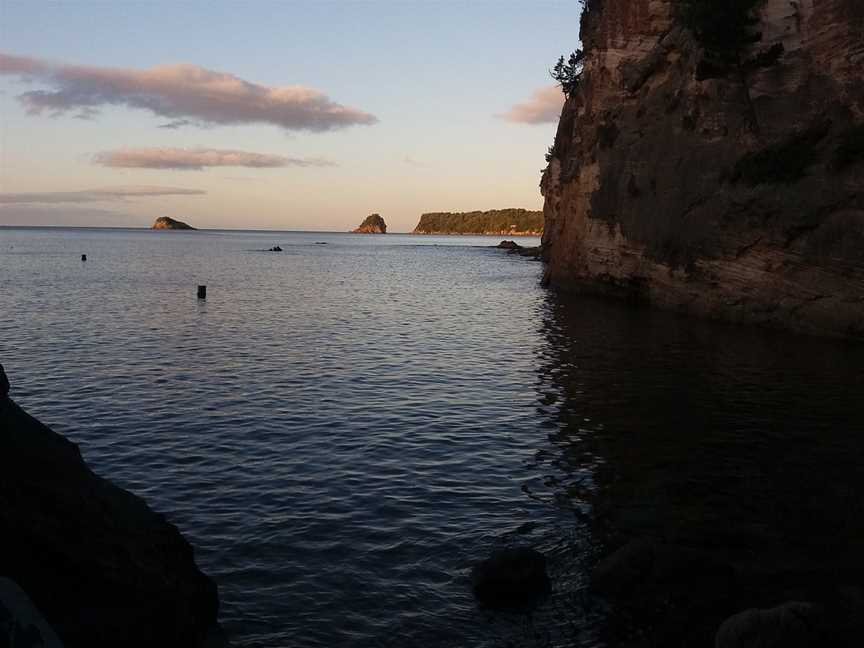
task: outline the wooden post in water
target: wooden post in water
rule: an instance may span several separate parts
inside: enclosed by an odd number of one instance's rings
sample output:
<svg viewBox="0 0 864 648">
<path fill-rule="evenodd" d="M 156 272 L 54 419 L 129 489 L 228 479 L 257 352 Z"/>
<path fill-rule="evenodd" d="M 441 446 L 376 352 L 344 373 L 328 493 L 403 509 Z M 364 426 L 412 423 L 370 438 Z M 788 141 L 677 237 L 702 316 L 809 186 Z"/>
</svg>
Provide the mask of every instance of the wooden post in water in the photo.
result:
<svg viewBox="0 0 864 648">
<path fill-rule="evenodd" d="M 197 295 L 198 299 L 206 299 L 206 285 L 199 285 L 197 289 Z"/>
<path fill-rule="evenodd" d="M 81 261 L 84 262 L 87 260 L 87 256 L 86 254 L 82 254 L 81 257 Z"/>
</svg>

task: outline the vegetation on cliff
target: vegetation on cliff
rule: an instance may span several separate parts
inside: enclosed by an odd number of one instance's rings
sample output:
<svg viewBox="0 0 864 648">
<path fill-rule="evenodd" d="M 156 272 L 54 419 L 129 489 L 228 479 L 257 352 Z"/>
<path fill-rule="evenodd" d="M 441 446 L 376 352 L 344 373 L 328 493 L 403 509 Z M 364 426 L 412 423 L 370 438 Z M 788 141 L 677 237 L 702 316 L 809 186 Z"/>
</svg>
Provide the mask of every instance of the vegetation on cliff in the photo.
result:
<svg viewBox="0 0 864 648">
<path fill-rule="evenodd" d="M 544 220 L 542 211 L 531 211 L 519 208 L 457 213 L 447 212 L 422 214 L 419 222 L 413 232 L 417 234 L 511 234 L 515 233 L 541 235 L 543 230 Z"/>
<path fill-rule="evenodd" d="M 382 234 L 386 233 L 387 226 L 383 218 L 379 214 L 373 213 L 365 218 L 361 224 L 357 228 L 352 231 L 355 233 L 369 233 Z"/>
<path fill-rule="evenodd" d="M 158 217 L 154 223 L 151 229 L 187 230 L 194 230 L 197 229 L 184 222 L 173 219 L 169 217 Z"/>
</svg>

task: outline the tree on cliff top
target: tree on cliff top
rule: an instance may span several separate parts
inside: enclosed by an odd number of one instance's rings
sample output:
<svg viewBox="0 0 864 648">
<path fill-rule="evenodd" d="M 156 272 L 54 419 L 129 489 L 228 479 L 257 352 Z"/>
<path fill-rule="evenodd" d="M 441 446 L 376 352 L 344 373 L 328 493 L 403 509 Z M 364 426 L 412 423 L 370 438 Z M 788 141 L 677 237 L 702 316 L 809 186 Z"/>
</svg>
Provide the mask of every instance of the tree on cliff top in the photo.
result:
<svg viewBox="0 0 864 648">
<path fill-rule="evenodd" d="M 740 52 L 746 47 L 761 39 L 761 35 L 754 29 L 758 22 L 755 12 L 761 0 L 679 0 L 681 16 L 684 25 L 689 28 L 708 54 L 717 59 L 717 63 L 730 64 L 739 63 Z"/>
</svg>

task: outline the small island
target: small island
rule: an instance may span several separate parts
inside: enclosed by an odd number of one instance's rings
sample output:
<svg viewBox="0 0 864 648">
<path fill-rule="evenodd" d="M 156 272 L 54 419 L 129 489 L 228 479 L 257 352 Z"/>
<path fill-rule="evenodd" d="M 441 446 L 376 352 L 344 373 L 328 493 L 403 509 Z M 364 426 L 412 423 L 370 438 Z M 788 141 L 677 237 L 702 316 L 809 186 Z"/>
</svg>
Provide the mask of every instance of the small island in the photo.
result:
<svg viewBox="0 0 864 648">
<path fill-rule="evenodd" d="M 454 234 L 467 235 L 500 235 L 523 236 L 539 236 L 543 234 L 544 217 L 542 211 L 531 211 L 519 208 L 466 212 L 461 213 L 443 212 L 422 214 L 419 222 L 412 233 L 446 235 Z"/>
<path fill-rule="evenodd" d="M 353 233 L 382 234 L 386 234 L 387 226 L 383 218 L 378 213 L 373 213 L 365 218 L 357 229 L 352 230 Z"/>
<path fill-rule="evenodd" d="M 195 230 L 197 229 L 184 222 L 173 219 L 169 217 L 158 217 L 154 223 L 151 229 L 158 230 Z"/>
</svg>

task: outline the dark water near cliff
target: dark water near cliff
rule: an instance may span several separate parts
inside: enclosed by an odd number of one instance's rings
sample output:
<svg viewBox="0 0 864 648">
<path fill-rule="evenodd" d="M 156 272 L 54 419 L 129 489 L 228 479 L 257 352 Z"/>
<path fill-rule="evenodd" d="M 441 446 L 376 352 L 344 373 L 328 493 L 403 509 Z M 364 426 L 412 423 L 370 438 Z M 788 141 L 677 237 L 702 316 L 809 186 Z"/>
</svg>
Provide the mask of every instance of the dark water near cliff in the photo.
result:
<svg viewBox="0 0 864 648">
<path fill-rule="evenodd" d="M 604 646 L 606 607 L 586 594 L 586 572 L 611 529 L 662 535 L 676 541 L 783 556 L 789 565 L 850 551 L 864 538 L 863 348 L 701 322 L 585 299 L 567 299 L 539 288 L 540 264 L 484 247 L 491 239 L 284 233 L 0 229 L 0 359 L 7 366 L 16 400 L 33 414 L 79 443 L 90 465 L 167 514 L 195 545 L 198 562 L 220 585 L 223 623 L 236 646 Z M 549 554 L 556 593 L 532 618 L 479 611 L 469 591 L 469 566 L 496 546 L 529 542 Z M 194 299 L 198 283 L 208 284 L 208 301 Z M 286 250 L 280 254 L 260 252 L 277 242 Z"/>
</svg>

